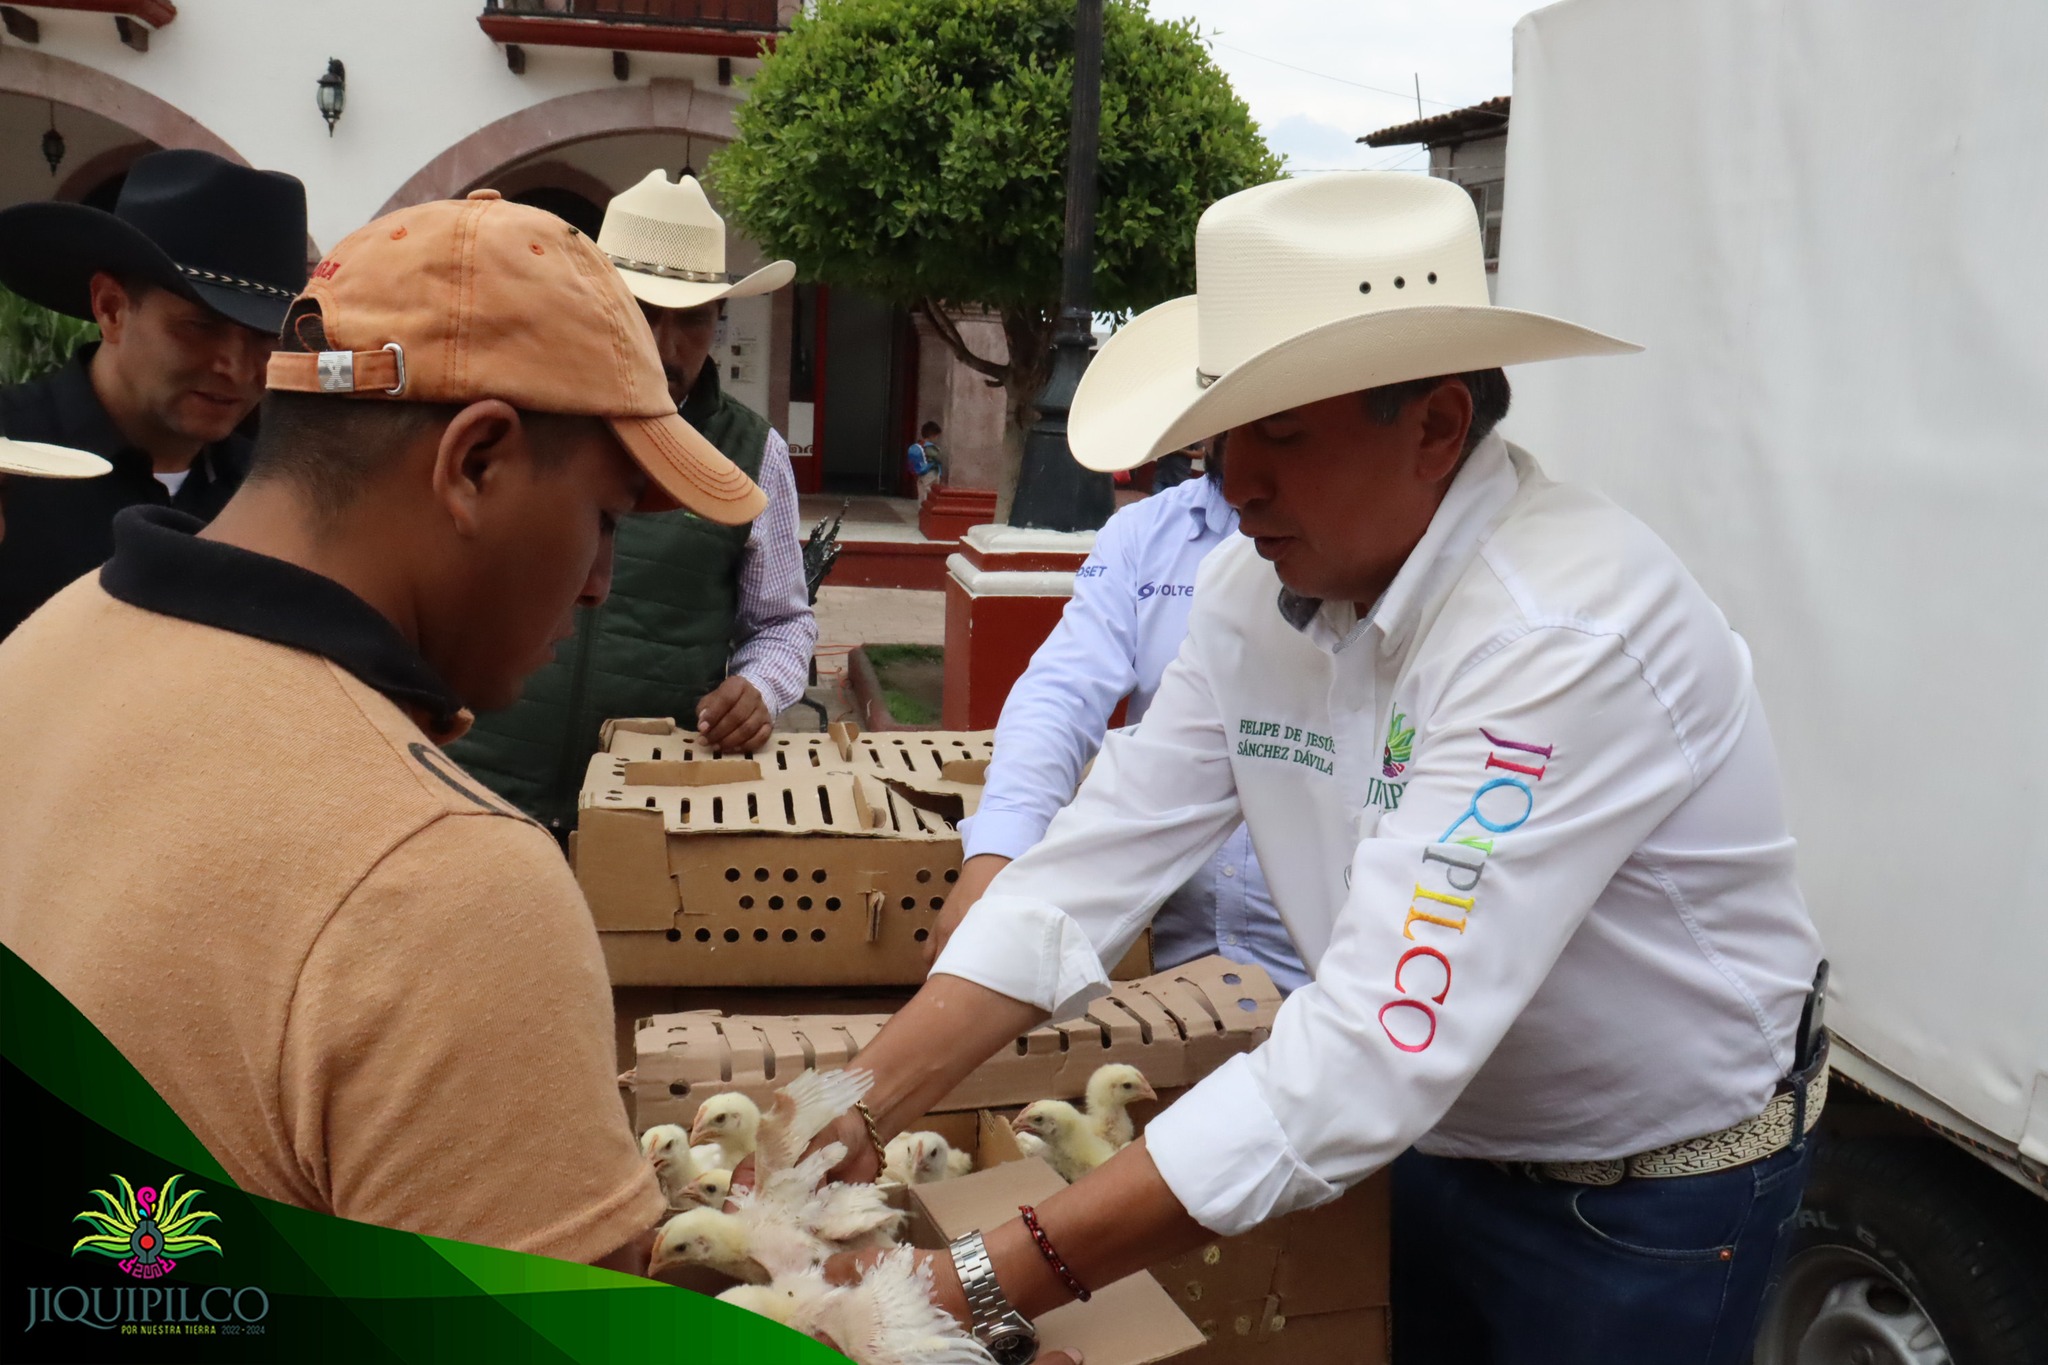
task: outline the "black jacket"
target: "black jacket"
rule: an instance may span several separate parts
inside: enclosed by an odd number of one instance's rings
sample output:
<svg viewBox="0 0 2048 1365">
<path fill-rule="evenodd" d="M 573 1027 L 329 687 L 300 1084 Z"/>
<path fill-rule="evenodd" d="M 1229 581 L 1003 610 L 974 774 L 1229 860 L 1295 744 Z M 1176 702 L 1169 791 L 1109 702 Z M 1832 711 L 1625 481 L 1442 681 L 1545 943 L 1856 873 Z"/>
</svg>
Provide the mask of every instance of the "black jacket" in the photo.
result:
<svg viewBox="0 0 2048 1365">
<path fill-rule="evenodd" d="M 0 486 L 0 503 L 5 513 L 5 539 L 0 541 L 0 637 L 4 637 L 56 592 L 108 560 L 113 548 L 112 523 L 115 512 L 137 504 L 168 505 L 208 521 L 220 511 L 247 473 L 252 443 L 238 434 L 203 449 L 176 496 L 155 478 L 150 456 L 128 444 L 98 400 L 87 370 L 97 345 L 87 345 L 64 367 L 41 379 L 0 390 L 0 433 L 16 439 L 62 444 L 101 455 L 114 465 L 108 475 L 84 481 L 13 477 Z"/>
</svg>

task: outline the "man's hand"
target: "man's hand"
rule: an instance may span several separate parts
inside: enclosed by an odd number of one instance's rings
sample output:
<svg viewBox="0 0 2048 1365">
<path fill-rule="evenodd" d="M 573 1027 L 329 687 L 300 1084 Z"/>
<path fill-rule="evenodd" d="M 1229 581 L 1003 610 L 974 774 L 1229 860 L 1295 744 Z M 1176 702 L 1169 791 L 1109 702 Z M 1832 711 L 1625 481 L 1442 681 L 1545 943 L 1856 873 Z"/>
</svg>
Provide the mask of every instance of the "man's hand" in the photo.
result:
<svg viewBox="0 0 2048 1365">
<path fill-rule="evenodd" d="M 982 854 L 967 859 L 925 946 L 925 964 L 928 970 L 952 934 L 995 877 L 1013 859 L 993 854 Z"/>
<path fill-rule="evenodd" d="M 772 733 L 774 719 L 758 689 L 744 676 L 734 674 L 700 702 L 698 708 L 698 730 L 717 753 L 753 753 L 766 744 Z"/>
</svg>

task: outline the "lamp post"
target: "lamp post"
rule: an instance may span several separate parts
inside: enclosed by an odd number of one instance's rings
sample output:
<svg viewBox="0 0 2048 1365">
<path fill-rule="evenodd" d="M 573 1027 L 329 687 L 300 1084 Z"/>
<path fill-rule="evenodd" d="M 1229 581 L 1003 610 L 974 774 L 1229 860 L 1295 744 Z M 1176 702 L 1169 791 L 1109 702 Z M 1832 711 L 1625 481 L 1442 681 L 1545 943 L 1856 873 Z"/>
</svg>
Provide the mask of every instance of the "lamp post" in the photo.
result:
<svg viewBox="0 0 2048 1365">
<path fill-rule="evenodd" d="M 1067 421 L 1071 402 L 1093 351 L 1091 292 L 1097 199 L 1096 179 L 1101 85 L 1103 0 L 1077 0 L 1072 124 L 1067 173 L 1062 289 L 1051 374 L 1036 402 L 1037 418 L 1027 435 L 1018 487 L 1010 515 L 1011 525 L 1062 531 L 1093 530 L 1103 525 L 1114 510 L 1114 490 L 1109 476 L 1085 470 L 1074 460 L 1068 441 Z"/>
<path fill-rule="evenodd" d="M 330 58 L 326 72 L 318 78 L 316 95 L 318 108 L 328 127 L 331 138 L 336 124 L 344 111 L 346 82 L 344 64 L 338 59 Z"/>
</svg>

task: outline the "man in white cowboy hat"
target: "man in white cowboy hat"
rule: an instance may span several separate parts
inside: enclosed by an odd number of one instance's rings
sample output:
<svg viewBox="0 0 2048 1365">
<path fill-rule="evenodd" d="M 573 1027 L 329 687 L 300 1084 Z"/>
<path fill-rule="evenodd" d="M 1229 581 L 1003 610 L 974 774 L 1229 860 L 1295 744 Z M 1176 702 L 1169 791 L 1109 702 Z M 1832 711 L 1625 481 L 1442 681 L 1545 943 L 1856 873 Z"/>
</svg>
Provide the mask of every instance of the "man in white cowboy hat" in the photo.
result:
<svg viewBox="0 0 2048 1365">
<path fill-rule="evenodd" d="M 767 509 L 750 526 L 720 527 L 683 512 L 635 518 L 622 528 L 612 596 L 604 607 L 580 613 L 577 634 L 511 710 L 484 717 L 453 751 L 466 767 L 559 834 L 573 826 L 577 795 L 603 720 L 624 716 L 672 716 L 691 724 L 721 751 L 753 751 L 768 742 L 775 716 L 802 696 L 817 633 L 803 572 L 795 487 L 787 444 L 764 418 L 723 392 L 711 355 L 726 300 L 770 293 L 793 279 L 793 264 L 779 260 L 737 280 L 726 273 L 725 225 L 692 175 L 672 184 L 659 168 L 609 204 L 597 242 L 640 304 L 656 338 L 670 392 L 684 418 L 765 490 Z"/>
<path fill-rule="evenodd" d="M 1187 1247 L 1335 1197 L 1382 1167 L 1395 1167 L 1394 1342 L 1404 1361 L 1743 1361 L 1805 1176 L 1805 1130 L 1820 1110 L 1824 1034 L 1805 1012 L 1820 950 L 1795 883 L 1772 746 L 1742 642 L 1664 544 L 1604 498 L 1554 483 L 1491 429 L 1509 404 L 1503 365 L 1635 348 L 1560 320 L 1489 306 L 1475 214 L 1457 186 L 1419 175 L 1355 173 L 1267 184 L 1213 205 L 1197 230 L 1198 293 L 1142 314 L 1112 338 L 1086 375 L 1070 419 L 1076 458 L 1093 469 L 1124 468 L 1217 432 L 1228 450 L 1223 487 L 1244 534 L 1204 563 L 1185 647 L 1136 730 L 1110 736 L 1078 797 L 952 928 L 929 981 L 860 1058 L 877 1078 L 867 1102 L 882 1138 L 913 1121 L 979 1062 L 1032 1024 L 1084 1006 L 1160 904 L 1243 819 L 1311 982 L 1288 997 L 1265 1044 L 1211 1074 L 1152 1122 L 1143 1139 L 1035 1211 L 1041 1234 L 1010 1221 L 934 1264 L 941 1298 L 1005 1346 L 1029 1318 Z M 872 1164 L 863 1117 L 844 1115 L 828 1133 L 856 1149 L 851 1175 Z"/>
<path fill-rule="evenodd" d="M 0 488 L 4 488 L 10 477 L 34 477 L 58 479 L 82 479 L 98 477 L 111 471 L 112 464 L 101 456 L 67 447 L 41 442 L 21 441 L 0 437 Z M 0 541 L 5 539 L 4 505 L 0 505 Z"/>
</svg>

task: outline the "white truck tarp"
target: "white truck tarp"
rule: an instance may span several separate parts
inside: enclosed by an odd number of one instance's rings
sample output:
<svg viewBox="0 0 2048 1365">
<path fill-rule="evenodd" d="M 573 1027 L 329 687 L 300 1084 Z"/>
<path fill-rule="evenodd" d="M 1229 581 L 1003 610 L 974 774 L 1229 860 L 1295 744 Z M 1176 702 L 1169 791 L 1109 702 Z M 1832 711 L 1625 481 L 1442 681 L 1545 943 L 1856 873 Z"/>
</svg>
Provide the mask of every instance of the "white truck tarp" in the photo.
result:
<svg viewBox="0 0 2048 1365">
<path fill-rule="evenodd" d="M 1554 313 L 1646 344 L 1644 356 L 1522 367 L 1506 432 L 1559 477 L 1593 483 L 1647 521 L 1676 549 L 1749 641 L 1786 775 L 1805 891 L 1834 963 L 1829 1023 L 1855 1054 L 1939 1103 L 1927 1108 L 2036 1162 L 2048 1161 L 2048 74 L 2048 4 L 2024 0 L 1571 0 L 1525 17 L 1517 30 L 1499 302 Z"/>
</svg>

